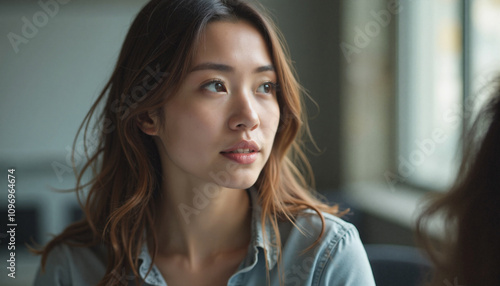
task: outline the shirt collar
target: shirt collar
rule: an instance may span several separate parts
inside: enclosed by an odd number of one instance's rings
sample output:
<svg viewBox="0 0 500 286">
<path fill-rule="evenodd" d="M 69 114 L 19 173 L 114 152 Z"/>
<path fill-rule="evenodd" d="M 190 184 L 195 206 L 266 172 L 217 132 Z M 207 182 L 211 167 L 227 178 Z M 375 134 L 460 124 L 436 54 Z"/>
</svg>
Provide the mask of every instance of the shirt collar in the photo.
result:
<svg viewBox="0 0 500 286">
<path fill-rule="evenodd" d="M 265 221 L 265 240 L 264 238 L 264 234 L 262 230 L 262 208 L 258 196 L 258 191 L 253 187 L 247 190 L 250 199 L 252 212 L 251 235 L 252 233 L 251 242 L 251 246 L 248 250 L 254 252 L 256 258 L 260 248 L 263 252 L 266 248 L 266 259 L 270 269 L 271 269 L 276 265 L 278 258 L 279 250 L 276 246 L 276 236 L 268 217 Z M 153 285 L 166 285 L 166 284 L 158 268 L 154 264 L 148 275 L 146 276 L 148 270 L 152 263 L 152 261 L 148 250 L 147 243 L 144 243 L 138 258 L 142 261 L 139 268 L 139 273 L 142 279 L 147 283 Z M 252 255 L 249 252 L 247 256 Z"/>
<path fill-rule="evenodd" d="M 167 285 L 163 278 L 158 268 L 153 264 L 151 271 L 147 273 L 152 263 L 152 260 L 149 253 L 146 241 L 142 247 L 138 259 L 142 261 L 139 268 L 139 273 L 142 279 L 147 283 L 153 285 Z"/>
<path fill-rule="evenodd" d="M 268 218 L 266 218 L 265 223 L 265 240 L 264 238 L 264 234 L 262 230 L 262 208 L 258 196 L 258 191 L 253 187 L 248 190 L 251 203 L 252 213 L 252 238 L 251 245 L 252 243 L 255 249 L 259 248 L 263 250 L 266 249 L 267 253 L 266 258 L 270 269 L 272 269 L 277 262 L 279 253 L 279 250 L 276 246 L 276 235 Z"/>
</svg>

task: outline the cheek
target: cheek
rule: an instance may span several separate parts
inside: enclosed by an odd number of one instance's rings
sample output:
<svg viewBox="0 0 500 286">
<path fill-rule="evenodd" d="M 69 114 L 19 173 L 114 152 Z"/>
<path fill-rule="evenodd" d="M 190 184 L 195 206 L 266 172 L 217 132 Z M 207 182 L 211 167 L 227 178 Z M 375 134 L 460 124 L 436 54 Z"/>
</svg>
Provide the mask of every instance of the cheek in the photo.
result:
<svg viewBox="0 0 500 286">
<path fill-rule="evenodd" d="M 267 105 L 265 112 L 265 116 L 261 119 L 262 125 L 262 134 L 264 137 L 264 142 L 268 141 L 268 144 L 273 144 L 278 128 L 280 121 L 280 110 L 278 104 Z"/>
<path fill-rule="evenodd" d="M 164 136 L 167 147 L 172 147 L 172 151 L 182 153 L 184 157 L 190 155 L 194 156 L 198 156 L 197 153 L 201 152 L 208 147 L 212 137 L 216 134 L 216 130 L 213 130 L 214 126 L 217 126 L 215 120 L 217 119 L 212 112 L 205 110 L 201 110 L 191 106 L 173 106 L 170 108 L 165 108 L 165 132 Z"/>
<path fill-rule="evenodd" d="M 272 132 L 276 133 L 277 130 L 280 122 L 280 109 L 278 104 L 277 102 L 271 106 L 270 107 L 267 111 L 267 116 L 266 121 L 268 122 L 268 126 L 271 131 L 272 129 Z"/>
</svg>

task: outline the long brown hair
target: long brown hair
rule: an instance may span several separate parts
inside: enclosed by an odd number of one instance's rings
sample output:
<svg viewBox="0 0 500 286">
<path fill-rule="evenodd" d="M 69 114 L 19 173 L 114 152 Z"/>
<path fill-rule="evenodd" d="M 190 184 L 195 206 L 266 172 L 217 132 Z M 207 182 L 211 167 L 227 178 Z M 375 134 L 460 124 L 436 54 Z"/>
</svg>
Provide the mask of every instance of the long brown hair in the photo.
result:
<svg viewBox="0 0 500 286">
<path fill-rule="evenodd" d="M 303 209 L 312 209 L 317 212 L 324 225 L 324 218 L 320 211 L 340 215 L 337 207 L 324 204 L 310 191 L 313 184 L 311 169 L 301 148 L 301 137 L 309 133 L 305 119 L 302 99 L 303 91 L 296 79 L 287 50 L 277 29 L 261 9 L 244 1 L 232 0 L 154 0 L 146 4 L 136 17 L 126 37 L 118 61 L 109 81 L 81 124 L 78 134 L 83 130 L 84 140 L 87 144 L 90 122 L 96 117 L 97 136 L 91 152 L 86 153 L 88 161 L 77 174 L 76 192 L 84 197 L 85 188 L 89 187 L 85 201 L 80 203 L 85 215 L 83 219 L 70 225 L 37 253 L 42 255 L 42 270 L 45 265 L 49 252 L 59 243 L 66 243 L 78 246 L 89 246 L 104 243 L 108 250 L 108 264 L 105 275 L 98 285 L 106 285 L 114 280 L 113 274 L 132 270 L 137 278 L 138 255 L 145 240 L 144 233 L 153 240 L 153 262 L 158 249 L 156 233 L 153 222 L 156 216 L 155 201 L 161 182 L 161 166 L 157 149 L 151 137 L 141 132 L 137 123 L 140 117 L 147 112 L 154 112 L 162 118 L 161 109 L 168 97 L 175 93 L 188 71 L 197 43 L 205 28 L 210 22 L 245 20 L 255 26 L 262 34 L 270 51 L 277 75 L 279 88 L 277 93 L 281 119 L 270 156 L 254 186 L 258 192 L 263 212 L 262 220 L 269 220 L 277 237 L 277 247 L 281 247 L 278 228 L 278 220 L 292 220 Z M 82 179 L 92 169 L 91 180 L 84 184 Z M 105 106 L 99 111 L 103 101 Z"/>
<path fill-rule="evenodd" d="M 417 239 L 427 252 L 435 267 L 430 285 L 500 285 L 500 160 L 500 88 L 498 84 L 492 97 L 478 114 L 471 127 L 464 137 L 464 154 L 456 182 L 449 191 L 431 200 L 417 220 Z M 445 228 L 445 235 L 443 239 L 436 241 L 426 234 L 425 228 L 433 217 L 444 218 Z"/>
</svg>

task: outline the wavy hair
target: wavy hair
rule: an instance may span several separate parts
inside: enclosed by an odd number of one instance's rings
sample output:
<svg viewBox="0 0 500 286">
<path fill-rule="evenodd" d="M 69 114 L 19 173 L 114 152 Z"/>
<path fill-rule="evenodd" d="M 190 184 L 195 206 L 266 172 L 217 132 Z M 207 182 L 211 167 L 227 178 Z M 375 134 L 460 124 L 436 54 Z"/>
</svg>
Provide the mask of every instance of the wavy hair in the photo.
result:
<svg viewBox="0 0 500 286">
<path fill-rule="evenodd" d="M 77 178 L 76 190 L 84 215 L 83 219 L 70 225 L 43 248 L 34 252 L 42 255 L 43 270 L 49 253 L 59 242 L 84 247 L 100 244 L 107 245 L 108 267 L 99 285 L 107 285 L 113 281 L 115 272 L 132 271 L 137 278 L 138 255 L 145 240 L 144 234 L 153 240 L 152 257 L 154 261 L 158 248 L 157 235 L 153 223 L 156 216 L 155 202 L 161 182 L 161 164 L 156 146 L 151 137 L 141 131 L 137 123 L 141 116 L 152 111 L 162 118 L 161 108 L 169 97 L 176 92 L 188 71 L 198 42 L 208 24 L 215 21 L 231 21 L 244 20 L 255 26 L 263 36 L 268 47 L 277 75 L 279 89 L 277 93 L 281 119 L 270 156 L 254 186 L 257 190 L 262 208 L 262 221 L 271 221 L 273 231 L 277 237 L 277 247 L 281 247 L 277 222 L 284 220 L 292 222 L 297 214 L 307 208 L 317 212 L 323 223 L 320 238 L 324 231 L 324 218 L 321 211 L 341 216 L 338 206 L 330 206 L 319 200 L 311 188 L 314 184 L 310 166 L 302 149 L 302 136 L 310 134 L 306 124 L 302 97 L 304 93 L 296 78 L 287 49 L 278 30 L 261 7 L 240 0 L 154 0 L 146 4 L 136 17 L 127 34 L 115 68 L 108 82 L 80 126 L 76 137 L 83 131 L 84 142 L 89 142 L 89 134 L 97 136 L 91 152 L 85 151 L 87 160 L 82 169 L 76 172 Z M 91 180 L 83 184 L 83 177 L 92 170 Z M 96 122 L 92 134 L 89 128 L 92 120 Z"/>
<path fill-rule="evenodd" d="M 431 280 L 428 285 L 437 286 L 447 282 L 462 285 L 500 285 L 500 212 L 498 206 L 500 199 L 500 86 L 498 81 L 494 94 L 479 112 L 473 123 L 463 138 L 465 152 L 459 170 L 457 179 L 451 189 L 446 193 L 438 195 L 430 201 L 418 218 L 416 230 L 417 241 L 423 246 L 435 267 Z M 444 238 L 437 241 L 429 236 L 424 229 L 434 217 L 444 218 L 445 232 Z"/>
</svg>

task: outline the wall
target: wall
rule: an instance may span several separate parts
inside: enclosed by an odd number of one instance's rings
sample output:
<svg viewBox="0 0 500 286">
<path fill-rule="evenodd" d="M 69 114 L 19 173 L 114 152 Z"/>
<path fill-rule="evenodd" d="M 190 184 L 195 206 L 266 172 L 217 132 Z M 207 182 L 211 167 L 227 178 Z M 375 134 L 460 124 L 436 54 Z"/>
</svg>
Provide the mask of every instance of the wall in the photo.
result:
<svg viewBox="0 0 500 286">
<path fill-rule="evenodd" d="M 74 186 L 69 156 L 76 131 L 91 104 L 111 72 L 127 29 L 134 15 L 145 1 L 47 1 L 0 1 L 0 154 L 1 186 L 7 186 L 7 168 L 16 168 L 16 238 L 17 276 L 15 280 L 7 277 L 7 267 L 0 267 L 0 285 L 29 285 L 38 265 L 38 258 L 27 253 L 23 244 L 33 238 L 40 243 L 45 243 L 51 235 L 58 233 L 75 217 L 76 199 L 73 193 L 56 193 L 52 189 L 66 189 Z M 5 231 L 7 191 L 1 191 L 0 196 L 1 234 Z M 9 32 L 24 38 L 21 43 L 12 45 L 9 38 Z M 7 256 L 7 246 L 2 242 L 0 249 L 3 265 Z M 40 3 L 57 3 L 48 5 L 48 13 Z"/>
<path fill-rule="evenodd" d="M 292 57 L 299 75 L 300 81 L 317 104 L 307 101 L 309 121 L 314 139 L 320 150 L 316 150 L 312 144 L 307 144 L 310 150 L 308 154 L 314 171 L 318 190 L 330 190 L 338 188 L 340 184 L 343 170 L 340 166 L 341 155 L 340 150 L 340 132 L 342 81 L 342 65 L 343 57 L 340 50 L 344 1 L 333 1 L 323 0 L 313 1 L 291 0 L 276 0 L 272 1 L 263 1 L 277 17 L 279 26 L 282 30 L 289 45 Z"/>
</svg>

